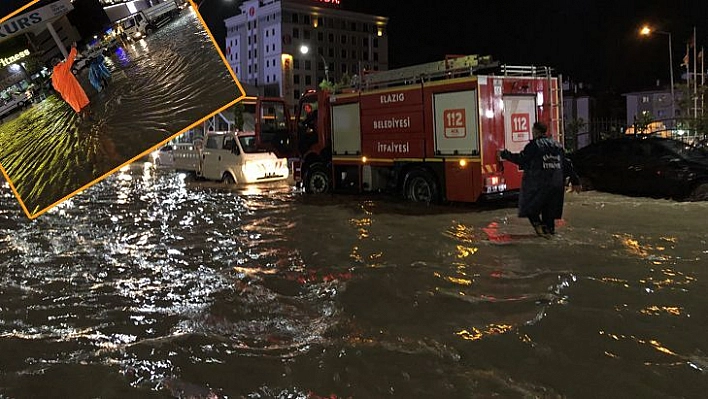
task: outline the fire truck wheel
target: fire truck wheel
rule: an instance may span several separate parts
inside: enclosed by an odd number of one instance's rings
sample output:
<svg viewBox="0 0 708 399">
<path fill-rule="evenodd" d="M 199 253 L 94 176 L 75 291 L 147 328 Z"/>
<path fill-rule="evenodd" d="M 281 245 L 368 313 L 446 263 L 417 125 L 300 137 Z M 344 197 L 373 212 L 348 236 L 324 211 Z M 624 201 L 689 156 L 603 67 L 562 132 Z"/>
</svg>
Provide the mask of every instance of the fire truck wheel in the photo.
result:
<svg viewBox="0 0 708 399">
<path fill-rule="evenodd" d="M 427 171 L 421 169 L 417 169 L 408 173 L 404 181 L 404 196 L 409 200 L 414 202 L 433 203 L 437 202 L 439 194 L 437 184 L 433 176 Z"/>
<path fill-rule="evenodd" d="M 226 172 L 225 172 L 222 177 L 222 182 L 231 185 L 236 183 L 236 182 L 234 178 L 230 173 Z"/>
<path fill-rule="evenodd" d="M 305 188 L 307 193 L 316 194 L 322 194 L 330 191 L 331 185 L 330 178 L 328 173 L 324 166 L 320 165 L 313 165 L 309 169 L 305 183 Z"/>
</svg>

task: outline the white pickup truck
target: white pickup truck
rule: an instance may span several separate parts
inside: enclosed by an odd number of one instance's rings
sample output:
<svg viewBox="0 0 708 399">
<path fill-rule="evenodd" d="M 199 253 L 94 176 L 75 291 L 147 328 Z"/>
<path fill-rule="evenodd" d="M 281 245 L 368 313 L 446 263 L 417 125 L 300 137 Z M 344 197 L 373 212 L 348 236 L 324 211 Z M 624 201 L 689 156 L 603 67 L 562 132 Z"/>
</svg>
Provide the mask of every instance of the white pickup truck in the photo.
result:
<svg viewBox="0 0 708 399">
<path fill-rule="evenodd" d="M 256 148 L 256 137 L 254 132 L 209 132 L 204 140 L 197 143 L 192 147 L 183 149 L 176 148 L 173 150 L 174 166 L 175 170 L 195 172 L 196 176 L 209 180 L 224 182 L 230 184 L 245 184 L 286 180 L 289 176 L 287 158 L 278 158 L 273 152 L 265 152 Z"/>
<path fill-rule="evenodd" d="M 153 32 L 173 19 L 179 14 L 181 10 L 178 6 L 175 0 L 168 0 L 137 12 L 122 22 L 123 31 L 131 40 L 138 40 L 145 36 L 149 35 Z"/>
<path fill-rule="evenodd" d="M 27 93 L 21 93 L 19 94 L 13 94 L 10 99 L 6 100 L 4 99 L 0 99 L 0 120 L 6 116 L 10 114 L 16 110 L 25 107 L 25 105 L 29 104 L 29 99 Z"/>
</svg>

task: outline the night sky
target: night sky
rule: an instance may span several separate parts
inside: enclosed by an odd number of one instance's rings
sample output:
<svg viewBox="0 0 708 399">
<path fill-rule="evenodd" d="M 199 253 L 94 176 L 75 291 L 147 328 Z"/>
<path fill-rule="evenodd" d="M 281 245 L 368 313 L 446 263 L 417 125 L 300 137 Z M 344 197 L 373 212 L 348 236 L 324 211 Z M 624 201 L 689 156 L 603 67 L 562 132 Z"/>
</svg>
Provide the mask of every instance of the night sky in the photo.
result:
<svg viewBox="0 0 708 399">
<path fill-rule="evenodd" d="M 391 68 L 444 59 L 445 54 L 479 54 L 490 55 L 500 62 L 515 65 L 548 65 L 564 76 L 591 85 L 595 92 L 619 93 L 652 88 L 658 78 L 663 85 L 669 82 L 668 36 L 656 34 L 648 39 L 636 33 L 641 25 L 648 22 L 660 29 L 672 33 L 675 80 L 679 83 L 683 69 L 679 66 L 686 51 L 686 44 L 696 26 L 698 48 L 708 45 L 708 0 L 547 0 L 542 2 L 523 0 L 488 1 L 471 1 L 459 0 L 403 2 L 388 0 L 341 0 L 344 9 L 389 17 L 389 52 Z M 203 0 L 200 11 L 222 50 L 225 36 L 224 19 L 238 13 L 239 0 Z M 26 0 L 1 0 L 3 15 Z"/>
<path fill-rule="evenodd" d="M 509 65 L 548 65 L 565 76 L 590 85 L 597 91 L 623 92 L 651 88 L 658 79 L 667 84 L 669 80 L 668 36 L 657 34 L 649 38 L 638 36 L 638 28 L 645 23 L 651 23 L 659 29 L 672 33 L 676 83 L 680 80 L 680 63 L 686 51 L 686 45 L 696 25 L 699 50 L 701 45 L 708 47 L 708 0 L 560 0 L 530 1 L 526 0 L 476 1 L 459 0 L 403 2 L 388 0 L 341 0 L 344 9 L 389 17 L 389 52 L 391 68 L 444 59 L 445 54 L 484 54 Z M 239 0 L 204 0 L 200 10 L 223 50 L 225 32 L 223 19 L 238 13 Z"/>
</svg>

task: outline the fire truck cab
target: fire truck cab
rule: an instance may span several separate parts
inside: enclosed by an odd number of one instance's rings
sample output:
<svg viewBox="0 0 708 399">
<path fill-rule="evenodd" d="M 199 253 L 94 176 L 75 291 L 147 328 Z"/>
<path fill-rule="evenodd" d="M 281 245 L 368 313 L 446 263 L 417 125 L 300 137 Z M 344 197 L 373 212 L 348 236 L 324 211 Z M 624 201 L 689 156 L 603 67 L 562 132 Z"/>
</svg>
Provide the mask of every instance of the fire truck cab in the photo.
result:
<svg viewBox="0 0 708 399">
<path fill-rule="evenodd" d="M 301 98 L 296 116 L 297 128 L 296 138 L 301 161 L 302 181 L 307 193 L 323 193 L 332 190 L 362 192 L 386 191 L 398 193 L 410 200 L 420 202 L 456 201 L 469 202 L 518 194 L 522 173 L 517 166 L 498 159 L 498 152 L 504 148 L 517 153 L 531 140 L 531 128 L 534 122 L 541 121 L 549 125 L 548 133 L 562 142 L 561 106 L 562 102 L 559 78 L 552 76 L 549 67 L 500 66 L 489 58 L 472 55 L 361 76 L 360 89 L 344 93 L 308 92 Z"/>
</svg>

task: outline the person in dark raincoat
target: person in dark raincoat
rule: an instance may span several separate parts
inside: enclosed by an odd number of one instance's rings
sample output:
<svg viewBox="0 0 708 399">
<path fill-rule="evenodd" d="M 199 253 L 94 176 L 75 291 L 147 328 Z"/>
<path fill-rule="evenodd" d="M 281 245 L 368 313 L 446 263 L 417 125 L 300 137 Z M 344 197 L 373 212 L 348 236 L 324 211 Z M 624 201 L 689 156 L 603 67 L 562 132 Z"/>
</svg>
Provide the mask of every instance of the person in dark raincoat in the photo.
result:
<svg viewBox="0 0 708 399">
<path fill-rule="evenodd" d="M 538 235 L 548 238 L 555 233 L 555 220 L 562 218 L 565 188 L 565 179 L 569 176 L 573 191 L 577 192 L 581 190 L 580 181 L 570 161 L 565 155 L 564 147 L 551 137 L 546 137 L 547 127 L 542 123 L 536 122 L 532 129 L 533 138 L 520 153 L 512 153 L 505 149 L 500 152 L 500 158 L 518 164 L 523 171 L 521 189 L 518 206 L 518 216 L 528 218 Z"/>
<path fill-rule="evenodd" d="M 108 80 L 111 76 L 110 72 L 105 64 L 105 57 L 99 53 L 95 58 L 91 60 L 89 68 L 89 80 L 92 86 L 100 93 L 108 84 Z"/>
</svg>

